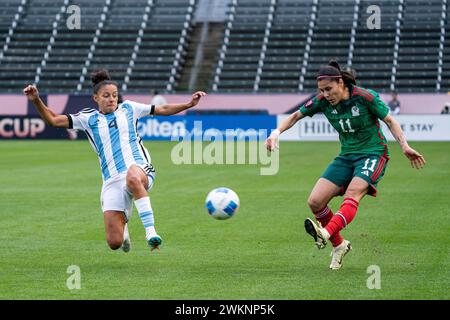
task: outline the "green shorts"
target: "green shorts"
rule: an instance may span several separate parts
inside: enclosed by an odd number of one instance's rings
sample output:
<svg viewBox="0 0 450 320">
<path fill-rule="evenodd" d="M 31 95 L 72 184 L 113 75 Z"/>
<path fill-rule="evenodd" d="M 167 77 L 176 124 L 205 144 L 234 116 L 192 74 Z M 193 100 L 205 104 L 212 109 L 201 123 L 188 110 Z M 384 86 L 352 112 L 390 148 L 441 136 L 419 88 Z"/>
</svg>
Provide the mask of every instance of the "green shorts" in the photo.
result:
<svg viewBox="0 0 450 320">
<path fill-rule="evenodd" d="M 375 197 L 377 192 L 377 185 L 383 176 L 389 159 L 383 156 L 370 154 L 353 154 L 349 155 L 341 156 L 336 157 L 332 163 L 328 167 L 322 176 L 324 178 L 335 184 L 341 188 L 341 195 L 343 195 L 351 181 L 355 177 L 359 177 L 368 182 L 369 186 L 368 194 Z"/>
</svg>

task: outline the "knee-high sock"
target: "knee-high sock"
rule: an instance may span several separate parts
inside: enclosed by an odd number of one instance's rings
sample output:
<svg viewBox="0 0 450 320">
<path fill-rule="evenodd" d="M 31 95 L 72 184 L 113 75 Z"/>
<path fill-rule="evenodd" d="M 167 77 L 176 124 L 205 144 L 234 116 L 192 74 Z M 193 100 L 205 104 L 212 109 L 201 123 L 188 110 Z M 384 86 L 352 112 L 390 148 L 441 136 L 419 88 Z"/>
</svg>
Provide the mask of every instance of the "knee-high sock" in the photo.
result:
<svg viewBox="0 0 450 320">
<path fill-rule="evenodd" d="M 356 214 L 358 209 L 358 205 L 359 205 L 357 201 L 351 198 L 345 198 L 338 212 L 334 215 L 325 228 L 330 235 L 330 238 L 336 234 L 350 223 L 354 218 Z"/>
<path fill-rule="evenodd" d="M 152 237 L 156 235 L 156 233 L 154 225 L 154 220 L 153 211 L 151 206 L 150 199 L 149 197 L 144 197 L 137 200 L 135 200 L 135 205 L 138 212 L 141 220 L 146 231 L 146 239 L 148 240 Z"/>
<path fill-rule="evenodd" d="M 317 212 L 313 212 L 317 221 L 321 224 L 322 228 L 326 227 L 334 215 L 330 208 L 328 206 L 323 209 Z M 330 241 L 334 247 L 335 247 L 341 244 L 344 239 L 343 238 L 339 232 L 330 237 Z"/>
</svg>

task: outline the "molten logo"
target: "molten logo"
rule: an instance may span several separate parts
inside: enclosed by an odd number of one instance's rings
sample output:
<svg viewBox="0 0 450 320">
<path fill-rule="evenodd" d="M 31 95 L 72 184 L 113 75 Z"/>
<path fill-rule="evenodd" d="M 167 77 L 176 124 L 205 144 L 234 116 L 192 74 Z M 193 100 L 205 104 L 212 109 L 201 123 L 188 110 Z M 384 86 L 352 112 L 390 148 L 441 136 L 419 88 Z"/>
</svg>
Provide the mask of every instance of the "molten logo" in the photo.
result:
<svg viewBox="0 0 450 320">
<path fill-rule="evenodd" d="M 157 119 L 153 119 L 149 118 L 144 122 L 139 122 L 137 127 L 139 136 L 143 136 L 169 138 L 173 136 L 183 136 L 186 134 L 186 130 L 185 123 L 181 121 L 177 121 L 172 123 L 168 121 L 158 121 Z"/>
</svg>

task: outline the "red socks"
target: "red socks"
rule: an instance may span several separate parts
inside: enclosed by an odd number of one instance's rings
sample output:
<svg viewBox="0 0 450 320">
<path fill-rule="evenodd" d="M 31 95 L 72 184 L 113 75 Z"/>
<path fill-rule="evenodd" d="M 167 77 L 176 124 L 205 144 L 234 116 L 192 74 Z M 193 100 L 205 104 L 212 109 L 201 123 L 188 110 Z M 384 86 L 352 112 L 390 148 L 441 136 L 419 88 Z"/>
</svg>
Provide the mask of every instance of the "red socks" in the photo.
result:
<svg viewBox="0 0 450 320">
<path fill-rule="evenodd" d="M 320 222 L 321 226 L 323 227 L 327 226 L 327 225 L 333 217 L 333 213 L 329 207 L 327 206 L 322 210 L 313 214 L 315 215 L 317 221 Z M 333 244 L 333 248 L 341 244 L 344 239 L 343 238 L 338 231 L 337 233 L 330 237 L 329 241 Z"/>
<path fill-rule="evenodd" d="M 324 227 L 330 235 L 330 240 L 335 235 L 339 235 L 339 231 L 348 225 L 354 218 L 358 209 L 358 202 L 351 198 L 345 198 L 339 210 L 331 219 L 325 227 Z"/>
</svg>

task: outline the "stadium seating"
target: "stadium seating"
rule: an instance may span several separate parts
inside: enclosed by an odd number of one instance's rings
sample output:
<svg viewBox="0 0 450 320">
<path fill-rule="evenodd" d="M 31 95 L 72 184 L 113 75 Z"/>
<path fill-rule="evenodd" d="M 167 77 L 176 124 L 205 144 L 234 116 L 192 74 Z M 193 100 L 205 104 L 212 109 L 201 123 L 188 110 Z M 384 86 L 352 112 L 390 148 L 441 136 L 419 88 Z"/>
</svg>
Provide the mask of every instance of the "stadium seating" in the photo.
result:
<svg viewBox="0 0 450 320">
<path fill-rule="evenodd" d="M 23 88 L 25 84 L 34 82 L 37 73 L 37 69 L 41 64 L 48 46 L 53 30 L 52 25 L 58 12 L 63 4 L 63 0 L 42 0 L 32 2 L 28 1 L 22 8 L 23 13 L 19 23 L 12 34 L 10 43 L 6 51 L 4 50 L 4 56 L 1 62 L 0 85 L 0 90 L 7 92 L 16 92 Z M 8 4 L 9 12 L 17 14 L 20 1 L 9 1 L 1 1 L 2 6 Z"/>
<path fill-rule="evenodd" d="M 351 0 L 343 0 L 338 2 L 331 0 L 324 0 L 319 2 L 317 17 L 317 21 L 312 40 L 310 55 L 303 86 L 306 91 L 314 91 L 317 86 L 315 76 L 320 66 L 328 63 L 329 58 L 334 58 L 343 65 L 347 63 L 350 39 L 354 10 L 354 5 L 355 1 Z"/>
<path fill-rule="evenodd" d="M 152 89 L 166 90 L 167 84 L 171 76 L 175 77 L 174 81 L 179 79 L 182 68 L 192 26 L 192 22 L 185 17 L 189 14 L 189 0 L 170 0 L 157 2 L 151 12 L 151 17 L 144 31 L 137 59 L 135 62 L 128 89 L 129 92 L 148 92 Z M 180 50 L 180 60 L 175 74 L 172 74 L 172 69 L 178 50 Z M 184 29 L 187 37 L 179 42 Z"/>
<path fill-rule="evenodd" d="M 397 75 L 397 83 L 396 88 L 400 91 L 409 91 L 409 88 L 413 88 L 414 92 L 432 92 L 436 90 L 437 70 L 437 60 L 439 47 L 441 8 L 441 1 L 428 2 L 420 1 L 406 1 L 405 12 L 399 49 L 399 55 Z"/>
<path fill-rule="evenodd" d="M 268 43 L 258 91 L 267 92 L 294 92 L 298 91 L 301 69 L 308 31 L 308 26 L 312 9 L 312 1 L 279 0 L 277 3 L 276 12 Z"/>
<path fill-rule="evenodd" d="M 391 79 L 394 55 L 396 28 L 398 17 L 399 5 L 395 2 L 383 2 L 381 9 L 381 24 L 379 29 L 369 29 L 367 26 L 367 21 L 370 17 L 371 13 L 367 13 L 367 8 L 374 3 L 369 0 L 361 1 L 360 12 L 355 37 L 355 44 L 353 56 L 352 67 L 356 72 L 357 78 L 361 86 L 371 88 L 378 91 L 385 92 L 390 90 Z"/>
<path fill-rule="evenodd" d="M 89 71 L 108 67 L 114 79 L 127 85 L 127 92 L 148 92 L 152 89 L 165 89 L 170 81 L 175 83 L 181 69 L 182 60 L 191 25 L 187 18 L 188 13 L 192 13 L 195 5 L 195 0 L 134 0 L 131 6 L 129 2 L 117 0 L 96 1 L 90 0 L 79 0 L 72 2 L 61 0 L 28 0 L 23 7 L 24 14 L 11 38 L 11 43 L 5 52 L 1 62 L 0 91 L 5 92 L 18 92 L 28 83 L 37 83 L 42 93 L 90 93 Z M 2 39 L 6 39 L 8 32 L 21 1 L 1 1 L 2 12 L 0 28 Z M 74 2 L 81 10 L 81 29 L 69 29 L 65 23 L 72 13 L 65 10 Z M 59 12 L 60 19 L 55 18 Z M 174 67 L 174 60 L 178 61 Z"/>
<path fill-rule="evenodd" d="M 446 14 L 447 22 L 444 27 L 445 27 L 445 33 L 443 51 L 443 60 L 442 75 L 441 88 L 440 92 L 450 92 L 450 23 L 448 23 L 448 19 L 450 19 L 450 3 L 447 4 L 447 9 Z"/>
<path fill-rule="evenodd" d="M 366 10 L 375 3 L 369 0 L 350 0 L 338 1 L 334 0 L 304 1 L 285 0 L 252 2 L 239 0 L 236 8 L 219 83 L 217 87 L 217 91 L 299 92 L 315 91 L 316 86 L 314 75 L 321 64 L 326 64 L 330 58 L 335 58 L 344 66 L 348 64 L 356 73 L 360 85 L 384 92 L 395 90 L 402 92 L 436 92 L 436 88 L 441 16 L 444 0 L 417 1 L 413 0 L 404 0 L 402 7 L 398 1 L 385 1 L 377 3 L 381 14 L 381 29 L 368 29 L 367 21 L 374 12 Z M 442 91 L 447 92 L 449 84 L 449 71 L 448 45 L 444 45 L 442 80 Z M 269 7 L 275 2 L 274 20 L 266 29 Z M 256 73 L 259 56 L 263 56 L 260 80 L 258 84 Z M 268 34 L 266 46 L 263 46 L 264 30 Z M 310 45 L 307 41 L 308 34 L 312 34 Z M 396 35 L 398 31 L 400 35 L 396 46 Z M 303 65 L 306 69 L 303 76 L 301 70 Z M 355 37 L 351 46 L 352 32 Z"/>
<path fill-rule="evenodd" d="M 450 4 L 445 0 L 406 0 L 374 2 L 370 0 L 228 0 L 228 17 L 223 23 L 224 41 L 217 45 L 217 57 L 210 58 L 216 65 L 209 77 L 211 87 L 202 89 L 224 92 L 312 92 L 316 87 L 314 76 L 319 66 L 332 58 L 355 70 L 360 85 L 384 92 L 395 90 L 402 92 L 446 92 L 450 90 L 450 27 L 447 21 L 450 14 Z M 94 69 L 108 68 L 125 93 L 147 93 L 152 89 L 171 92 L 176 91 L 193 32 L 193 17 L 199 0 L 136 0 L 132 2 L 115 0 L 1 0 L 0 5 L 0 93 L 17 93 L 28 83 L 37 83 L 42 93 L 90 93 L 89 73 Z M 72 14 L 66 10 L 71 5 L 77 5 L 81 10 L 81 28 L 69 29 L 65 22 Z M 375 4 L 381 9 L 381 29 L 370 29 L 366 23 L 373 13 L 366 9 Z"/>
<path fill-rule="evenodd" d="M 270 6 L 270 0 L 240 0 L 235 12 L 232 27 L 225 54 L 225 60 L 220 75 L 220 89 L 224 91 L 251 91 L 253 90 L 263 43 Z"/>
<path fill-rule="evenodd" d="M 103 12 L 104 2 L 100 2 L 87 0 L 81 0 L 77 2 L 81 9 L 81 29 L 69 29 L 62 25 L 58 28 L 58 32 L 47 62 L 45 67 L 42 68 L 42 74 L 40 78 L 39 85 L 40 90 L 46 92 L 74 92 L 80 80 L 80 76 L 86 60 L 88 56 L 92 42 L 96 32 L 98 23 Z M 67 19 L 67 13 L 63 17 Z"/>
</svg>

